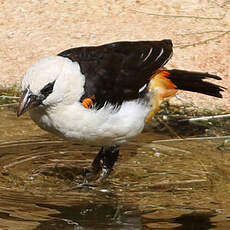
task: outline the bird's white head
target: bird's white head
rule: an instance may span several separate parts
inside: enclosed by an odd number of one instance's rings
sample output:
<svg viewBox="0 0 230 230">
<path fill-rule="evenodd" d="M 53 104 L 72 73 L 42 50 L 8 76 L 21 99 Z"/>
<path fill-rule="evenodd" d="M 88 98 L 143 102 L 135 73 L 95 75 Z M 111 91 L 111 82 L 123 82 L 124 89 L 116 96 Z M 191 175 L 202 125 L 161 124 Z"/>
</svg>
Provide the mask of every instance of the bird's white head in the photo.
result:
<svg viewBox="0 0 230 230">
<path fill-rule="evenodd" d="M 35 107 L 39 107 L 43 106 L 47 107 L 51 106 L 55 106 L 60 103 L 67 104 L 71 104 L 76 102 L 80 99 L 84 92 L 84 88 L 85 78 L 81 73 L 79 64 L 68 59 L 60 56 L 50 56 L 41 59 L 30 66 L 26 72 L 23 77 L 22 84 L 22 96 L 19 105 L 17 115 L 19 116 L 26 111 Z"/>
</svg>

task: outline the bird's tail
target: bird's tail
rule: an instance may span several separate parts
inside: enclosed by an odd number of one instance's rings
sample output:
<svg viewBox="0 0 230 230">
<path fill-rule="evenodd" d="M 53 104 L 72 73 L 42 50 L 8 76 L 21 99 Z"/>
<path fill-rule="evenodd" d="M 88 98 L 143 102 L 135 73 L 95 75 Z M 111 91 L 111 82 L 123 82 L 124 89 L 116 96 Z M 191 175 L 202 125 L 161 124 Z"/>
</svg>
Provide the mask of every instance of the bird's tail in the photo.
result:
<svg viewBox="0 0 230 230">
<path fill-rule="evenodd" d="M 182 70 L 173 69 L 171 70 L 165 70 L 169 73 L 168 78 L 172 83 L 176 85 L 177 89 L 195 92 L 212 96 L 220 98 L 222 98 L 221 92 L 224 91 L 225 88 L 216 84 L 209 82 L 203 80 L 210 79 L 221 80 L 220 76 L 213 75 L 206 73 L 198 72 L 194 72 Z"/>
<path fill-rule="evenodd" d="M 164 99 L 175 95 L 178 90 L 184 90 L 193 92 L 197 92 L 203 94 L 220 98 L 223 98 L 221 93 L 225 88 L 216 84 L 208 82 L 204 80 L 209 79 L 222 80 L 219 76 L 208 74 L 209 73 L 194 72 L 182 70 L 173 69 L 171 70 L 159 70 L 152 78 L 149 84 L 150 100 L 152 105 L 152 109 L 145 121 L 150 121 L 154 115 L 158 112 L 161 103 Z"/>
</svg>

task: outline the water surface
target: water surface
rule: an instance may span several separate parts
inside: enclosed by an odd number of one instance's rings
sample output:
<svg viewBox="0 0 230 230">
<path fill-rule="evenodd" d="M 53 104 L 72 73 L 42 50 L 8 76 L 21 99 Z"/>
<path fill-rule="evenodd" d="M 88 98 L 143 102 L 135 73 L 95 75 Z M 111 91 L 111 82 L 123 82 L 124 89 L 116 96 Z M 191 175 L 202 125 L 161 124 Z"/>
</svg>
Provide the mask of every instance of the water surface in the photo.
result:
<svg viewBox="0 0 230 230">
<path fill-rule="evenodd" d="M 16 118 L 14 109 L 0 108 L 0 230 L 53 230 L 120 229 L 118 230 L 159 229 L 192 230 L 215 229 L 229 229 L 230 223 L 230 141 L 222 139 L 166 142 L 156 143 L 151 141 L 161 139 L 170 139 L 169 135 L 156 133 L 150 128 L 136 138 L 130 141 L 121 148 L 121 154 L 113 172 L 103 185 L 88 187 L 78 187 L 75 179 L 80 173 L 82 168 L 88 166 L 99 149 L 92 146 L 73 145 L 44 132 L 34 125 L 28 117 Z"/>
</svg>

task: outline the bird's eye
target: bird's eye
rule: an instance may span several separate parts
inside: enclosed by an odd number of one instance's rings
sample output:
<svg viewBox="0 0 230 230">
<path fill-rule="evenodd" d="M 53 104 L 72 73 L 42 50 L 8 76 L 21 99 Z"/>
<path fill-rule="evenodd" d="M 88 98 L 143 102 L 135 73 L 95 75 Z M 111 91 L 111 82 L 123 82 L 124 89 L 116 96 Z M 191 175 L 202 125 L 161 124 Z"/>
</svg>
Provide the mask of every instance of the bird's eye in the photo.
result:
<svg viewBox="0 0 230 230">
<path fill-rule="evenodd" d="M 46 97 L 49 97 L 47 96 L 53 92 L 53 89 L 55 81 L 54 81 L 52 82 L 51 82 L 44 86 L 40 91 L 40 93 L 44 96 L 44 100 Z"/>
</svg>

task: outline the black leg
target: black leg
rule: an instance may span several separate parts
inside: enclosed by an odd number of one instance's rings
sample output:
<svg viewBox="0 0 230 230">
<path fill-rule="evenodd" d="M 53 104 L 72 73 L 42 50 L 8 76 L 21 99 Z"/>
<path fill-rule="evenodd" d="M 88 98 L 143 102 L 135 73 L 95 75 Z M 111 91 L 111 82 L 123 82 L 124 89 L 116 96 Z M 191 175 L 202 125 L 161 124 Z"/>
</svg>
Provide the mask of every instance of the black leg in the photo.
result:
<svg viewBox="0 0 230 230">
<path fill-rule="evenodd" d="M 91 168 L 88 168 L 84 169 L 83 175 L 84 179 L 83 183 L 88 183 L 88 181 L 97 180 L 98 182 L 102 182 L 104 179 L 108 177 L 112 170 L 115 163 L 118 158 L 119 154 L 119 147 L 116 145 L 112 146 L 106 146 L 101 148 L 99 152 L 94 159 L 92 163 Z"/>
<path fill-rule="evenodd" d="M 99 178 L 98 179 L 99 182 L 103 181 L 106 177 L 107 178 L 113 169 L 113 167 L 118 158 L 119 154 L 119 147 L 116 145 L 112 146 L 106 147 L 102 147 L 103 155 L 101 161 L 102 159 L 102 167 Z M 93 163 L 94 165 L 94 162 Z"/>
</svg>

